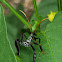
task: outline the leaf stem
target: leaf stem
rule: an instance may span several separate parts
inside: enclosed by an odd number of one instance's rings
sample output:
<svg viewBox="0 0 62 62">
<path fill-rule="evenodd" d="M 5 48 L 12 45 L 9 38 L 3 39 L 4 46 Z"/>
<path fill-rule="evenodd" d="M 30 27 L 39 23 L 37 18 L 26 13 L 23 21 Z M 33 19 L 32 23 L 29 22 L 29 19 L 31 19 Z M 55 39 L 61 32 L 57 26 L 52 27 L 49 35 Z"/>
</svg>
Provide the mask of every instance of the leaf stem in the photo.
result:
<svg viewBox="0 0 62 62">
<path fill-rule="evenodd" d="M 61 0 L 57 0 L 58 7 L 58 11 L 61 11 Z"/>
<path fill-rule="evenodd" d="M 34 9 L 37 17 L 38 22 L 39 20 L 39 16 L 36 3 L 36 0 L 33 0 Z"/>
<path fill-rule="evenodd" d="M 28 22 L 26 22 L 26 20 L 20 15 L 16 12 L 16 11 L 7 1 L 3 0 L 1 2 L 7 6 L 18 18 L 29 28 L 30 28 L 30 24 L 29 26 Z"/>
</svg>

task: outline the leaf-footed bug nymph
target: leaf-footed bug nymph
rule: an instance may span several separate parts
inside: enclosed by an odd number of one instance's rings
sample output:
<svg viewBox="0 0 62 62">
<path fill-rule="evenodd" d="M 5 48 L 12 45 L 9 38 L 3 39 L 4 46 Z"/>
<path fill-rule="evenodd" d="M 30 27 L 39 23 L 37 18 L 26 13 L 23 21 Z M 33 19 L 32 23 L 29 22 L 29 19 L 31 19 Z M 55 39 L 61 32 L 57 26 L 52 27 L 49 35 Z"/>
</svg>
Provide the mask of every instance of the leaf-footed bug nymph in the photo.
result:
<svg viewBox="0 0 62 62">
<path fill-rule="evenodd" d="M 32 32 L 32 28 L 30 23 L 29 20 L 24 12 L 20 10 L 25 16 L 27 19 L 30 25 L 31 31 L 31 33 L 29 37 L 27 38 L 25 34 L 22 34 L 22 36 L 21 40 L 19 39 L 18 38 L 15 42 L 15 44 L 17 51 L 17 53 L 20 57 L 20 53 L 19 49 L 18 44 L 23 46 L 26 47 L 31 47 L 33 50 L 34 51 L 33 62 L 35 62 L 36 57 L 36 53 L 35 49 L 32 45 L 32 43 L 39 46 L 41 51 L 42 51 L 42 53 L 46 54 L 43 52 L 43 50 L 41 45 L 40 42 L 40 38 L 38 38 L 34 37 L 34 34 L 37 28 L 40 24 L 41 22 L 49 18 L 46 18 L 40 21 L 40 22 L 37 26 L 33 33 Z M 35 42 L 33 42 L 31 41 L 34 40 L 36 41 L 37 38 L 39 40 L 39 44 Z M 27 40 L 25 42 L 23 39 L 23 35 Z"/>
</svg>

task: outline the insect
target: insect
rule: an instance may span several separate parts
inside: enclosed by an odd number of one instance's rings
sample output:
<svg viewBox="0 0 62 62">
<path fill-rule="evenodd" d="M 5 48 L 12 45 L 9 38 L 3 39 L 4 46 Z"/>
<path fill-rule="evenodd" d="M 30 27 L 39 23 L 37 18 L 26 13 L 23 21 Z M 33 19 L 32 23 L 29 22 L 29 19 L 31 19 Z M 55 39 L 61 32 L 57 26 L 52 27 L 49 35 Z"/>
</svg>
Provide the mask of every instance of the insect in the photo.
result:
<svg viewBox="0 0 62 62">
<path fill-rule="evenodd" d="M 43 54 L 45 54 L 43 51 L 42 47 L 40 43 L 40 38 L 38 38 L 34 37 L 34 34 L 36 30 L 42 21 L 46 20 L 47 19 L 49 18 L 46 18 L 40 21 L 40 22 L 37 26 L 33 33 L 32 32 L 32 28 L 28 18 L 27 17 L 25 13 L 21 10 L 20 10 L 25 16 L 27 19 L 30 25 L 31 31 L 31 33 L 29 37 L 27 38 L 25 34 L 22 34 L 22 36 L 21 40 L 19 39 L 15 40 L 15 44 L 17 51 L 17 53 L 20 57 L 20 53 L 19 49 L 18 44 L 21 45 L 23 45 L 25 47 L 31 47 L 33 50 L 34 51 L 33 62 L 35 62 L 36 57 L 36 53 L 35 49 L 32 45 L 32 43 L 39 46 L 41 51 L 42 51 Z M 33 42 L 31 41 L 34 40 L 36 41 L 37 38 L 39 40 L 39 44 L 35 42 Z M 24 42 L 23 37 L 24 35 L 27 40 L 25 41 Z"/>
</svg>

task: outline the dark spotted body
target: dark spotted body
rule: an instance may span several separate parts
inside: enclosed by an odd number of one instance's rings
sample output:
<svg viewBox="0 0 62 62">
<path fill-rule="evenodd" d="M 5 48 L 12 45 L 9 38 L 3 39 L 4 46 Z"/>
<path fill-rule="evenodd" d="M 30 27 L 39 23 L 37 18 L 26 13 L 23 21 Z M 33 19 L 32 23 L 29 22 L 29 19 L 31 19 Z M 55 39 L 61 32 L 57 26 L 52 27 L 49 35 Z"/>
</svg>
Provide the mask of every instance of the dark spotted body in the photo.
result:
<svg viewBox="0 0 62 62">
<path fill-rule="evenodd" d="M 25 43 L 22 39 L 23 42 L 20 42 L 20 44 L 26 47 L 30 47 L 32 38 L 33 36 L 32 32 L 30 36 L 26 41 Z"/>
<path fill-rule="evenodd" d="M 21 45 L 25 47 L 31 47 L 33 50 L 34 51 L 33 62 L 35 62 L 36 57 L 36 53 L 35 49 L 32 45 L 31 43 L 35 44 L 39 46 L 41 51 L 44 53 L 42 48 L 40 44 L 40 38 L 37 38 L 35 37 L 33 36 L 34 34 L 41 22 L 49 18 L 46 18 L 40 21 L 33 33 L 32 32 L 32 28 L 30 22 L 25 13 L 21 10 L 20 10 L 25 16 L 28 21 L 30 25 L 31 31 L 31 35 L 27 38 L 23 33 L 21 40 L 19 39 L 18 38 L 15 42 L 15 45 L 17 49 L 19 55 L 20 55 L 19 52 L 19 47 L 18 46 Z M 36 40 L 37 39 L 39 40 L 39 44 L 34 42 L 31 42 L 32 38 L 34 38 L 35 42 Z M 23 41 L 23 35 L 24 35 L 27 40 L 25 41 L 27 42 Z M 19 42 L 19 45 L 18 44 Z"/>
<path fill-rule="evenodd" d="M 39 39 L 39 40 L 39 44 L 36 44 L 38 43 L 33 42 L 33 44 L 34 44 L 38 45 L 39 45 L 39 47 L 40 47 L 40 48 L 43 53 L 43 50 L 40 44 L 40 39 L 40 38 L 38 38 L 34 37 L 32 33 L 31 33 L 29 37 L 28 38 L 24 35 L 27 40 L 25 41 L 23 41 L 23 36 L 22 34 L 22 39 L 21 40 L 17 39 L 15 42 L 15 45 L 17 49 L 18 53 L 16 54 L 19 54 L 19 48 L 17 43 L 19 42 L 19 45 L 21 45 L 25 47 L 31 47 L 33 50 L 34 51 L 33 62 L 35 62 L 36 57 L 36 53 L 35 49 L 32 45 L 31 43 L 32 43 L 32 42 L 31 41 L 33 37 L 36 42 L 36 39 Z"/>
</svg>

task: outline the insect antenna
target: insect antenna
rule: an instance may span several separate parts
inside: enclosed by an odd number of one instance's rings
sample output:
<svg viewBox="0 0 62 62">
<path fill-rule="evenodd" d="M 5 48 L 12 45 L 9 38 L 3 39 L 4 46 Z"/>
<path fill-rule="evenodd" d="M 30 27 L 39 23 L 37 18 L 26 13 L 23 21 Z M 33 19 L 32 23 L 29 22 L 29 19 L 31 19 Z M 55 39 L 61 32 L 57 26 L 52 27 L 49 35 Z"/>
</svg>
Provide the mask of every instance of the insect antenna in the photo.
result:
<svg viewBox="0 0 62 62">
<path fill-rule="evenodd" d="M 40 21 L 33 33 L 34 34 L 41 22 L 49 18 L 44 18 L 44 19 Z"/>
<path fill-rule="evenodd" d="M 31 32 L 32 34 L 32 28 L 29 20 L 26 14 L 21 10 L 18 10 L 22 12 L 28 21 L 29 25 L 30 23 Z"/>
</svg>

